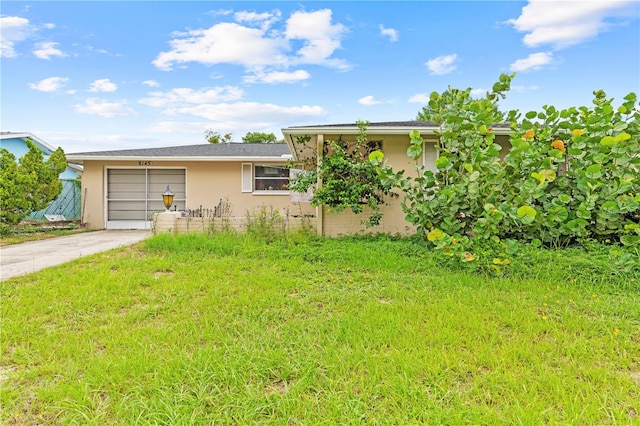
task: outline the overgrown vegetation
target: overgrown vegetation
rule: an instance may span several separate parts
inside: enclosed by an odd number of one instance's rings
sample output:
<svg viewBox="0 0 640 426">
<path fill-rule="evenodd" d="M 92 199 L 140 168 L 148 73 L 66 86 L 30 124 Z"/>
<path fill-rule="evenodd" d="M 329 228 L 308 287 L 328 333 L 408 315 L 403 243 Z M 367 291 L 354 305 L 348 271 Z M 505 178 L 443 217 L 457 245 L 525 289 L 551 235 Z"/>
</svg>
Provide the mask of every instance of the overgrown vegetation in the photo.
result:
<svg viewBox="0 0 640 426">
<path fill-rule="evenodd" d="M 14 155 L 4 148 L 0 148 L 0 227 L 14 226 L 31 213 L 43 209 L 61 193 L 62 184 L 58 177 L 67 167 L 66 157 L 62 149 L 58 148 L 45 160 L 42 152 L 34 142 L 27 138 L 26 143 L 28 150 L 17 162 Z"/>
<path fill-rule="evenodd" d="M 377 225 L 381 219 L 380 205 L 384 203 L 384 198 L 398 196 L 392 190 L 391 181 L 378 179 L 376 163 L 369 161 L 369 156 L 379 152 L 380 141 L 369 141 L 365 132 L 369 122 L 358 121 L 359 133 L 354 141 L 340 139 L 326 141 L 320 160 L 320 164 L 316 166 L 317 159 L 313 157 L 306 158 L 296 167 L 302 167 L 307 172 L 299 174 L 290 180 L 289 189 L 298 192 L 307 192 L 309 188 L 314 187 L 314 194 L 310 204 L 317 206 L 325 205 L 330 207 L 333 212 L 339 212 L 345 209 L 349 209 L 355 213 L 362 213 L 367 205 L 372 212 L 367 219 L 368 224 L 372 226 Z M 298 144 L 306 148 L 311 141 L 309 137 L 303 137 L 298 139 Z M 323 183 L 319 186 L 315 186 L 319 180 Z"/>
<path fill-rule="evenodd" d="M 529 250 L 527 262 L 519 262 L 502 279 L 448 270 L 422 241 L 390 238 L 301 239 L 279 238 L 267 241 L 250 234 L 221 232 L 211 235 L 157 235 L 138 246 L 87 257 L 65 265 L 0 283 L 2 329 L 0 378 L 1 424 L 56 424 L 635 424 L 640 416 L 640 310 L 640 269 L 622 272 L 614 266 L 609 248 L 598 243 L 587 249 Z"/>
<path fill-rule="evenodd" d="M 357 213 L 362 212 L 362 201 L 368 202 L 374 211 L 369 223 L 376 224 L 381 219 L 377 207 L 397 189 L 401 190 L 406 218 L 429 243 L 447 259 L 475 268 L 490 269 L 500 274 L 514 260 L 522 245 L 561 247 L 587 243 L 591 240 L 630 247 L 621 258 L 626 267 L 633 266 L 640 249 L 640 103 L 632 92 L 616 107 L 603 91 L 594 92 L 593 105 L 558 110 L 552 106 L 523 114 L 516 110 L 502 113 L 497 102 L 507 95 L 514 75 L 503 74 L 483 99 L 472 98 L 470 89 L 462 90 L 450 88 L 442 93 L 432 92 L 428 104 L 418 115 L 417 119 L 434 124 L 438 157 L 434 167 L 422 163 L 424 139 L 417 129 L 411 132 L 407 155 L 415 161 L 417 177 L 407 177 L 404 170 L 397 171 L 385 162 L 383 151 L 375 150 L 365 159 L 351 152 L 331 147 L 315 173 L 304 175 L 294 183 L 295 190 L 304 191 L 321 178 L 321 186 L 315 189 L 313 203 L 329 205 L 336 210 L 350 208 Z M 496 142 L 495 126 L 510 127 L 509 146 L 504 148 Z M 366 123 L 360 123 L 359 140 L 366 140 Z"/>
<path fill-rule="evenodd" d="M 22 222 L 19 227 L 10 229 L 4 228 L 0 229 L 0 246 L 4 246 L 18 244 L 26 242 L 54 238 L 61 236 L 74 234 L 83 232 L 87 232 L 87 230 L 79 227 L 77 223 L 70 223 L 62 225 L 51 226 L 48 224 L 26 224 Z"/>
<path fill-rule="evenodd" d="M 482 253 L 477 247 L 492 245 L 492 269 L 499 270 L 509 262 L 521 242 L 560 248 L 591 240 L 637 247 L 629 252 L 637 257 L 640 243 L 640 110 L 635 93 L 628 94 L 617 109 L 603 91 L 595 91 L 592 107 L 571 108 L 559 111 L 552 106 L 545 106 L 542 112 L 530 111 L 522 118 L 518 111 L 510 111 L 505 119 L 511 125 L 510 148 L 502 161 L 492 126 L 504 120 L 495 103 L 509 90 L 512 75 L 502 75 L 484 100 L 471 99 L 470 90 L 450 89 L 442 94 L 432 93 L 428 106 L 419 117 L 439 125 L 435 173 L 421 165 L 416 166 L 419 178 L 410 179 L 384 165 L 379 169 L 382 180 L 390 180 L 405 192 L 403 207 L 407 218 L 441 253 L 472 265 Z M 413 131 L 408 155 L 416 161 L 421 158 L 423 143 L 420 133 Z"/>
</svg>

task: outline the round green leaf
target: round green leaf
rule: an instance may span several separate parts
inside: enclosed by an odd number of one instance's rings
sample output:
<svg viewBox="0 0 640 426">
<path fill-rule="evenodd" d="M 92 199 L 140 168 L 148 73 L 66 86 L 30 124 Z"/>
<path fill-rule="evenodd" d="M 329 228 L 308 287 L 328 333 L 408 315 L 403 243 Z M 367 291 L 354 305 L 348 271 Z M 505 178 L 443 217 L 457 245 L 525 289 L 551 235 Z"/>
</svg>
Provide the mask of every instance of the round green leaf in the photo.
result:
<svg viewBox="0 0 640 426">
<path fill-rule="evenodd" d="M 375 150 L 369 154 L 369 160 L 375 162 L 379 162 L 383 160 L 384 158 L 384 153 L 380 150 Z"/>
<path fill-rule="evenodd" d="M 550 206 L 548 213 L 549 213 L 549 217 L 552 221 L 559 222 L 563 222 L 567 220 L 568 216 L 568 212 L 566 208 L 562 206 L 552 206 L 551 208 Z"/>
<path fill-rule="evenodd" d="M 431 242 L 444 239 L 445 235 L 443 231 L 439 229 L 434 229 L 428 233 L 427 238 Z"/>
<path fill-rule="evenodd" d="M 620 240 L 623 245 L 628 246 L 636 245 L 640 245 L 640 235 L 625 235 L 621 237 L 620 236 Z"/>
<path fill-rule="evenodd" d="M 422 154 L 422 147 L 418 144 L 411 144 L 407 150 L 407 156 L 415 160 L 419 159 Z"/>
<path fill-rule="evenodd" d="M 616 136 L 615 135 L 614 141 L 617 142 L 628 140 L 632 137 L 627 133 L 621 133 Z"/>
<path fill-rule="evenodd" d="M 597 179 L 601 176 L 601 172 L 602 166 L 599 164 L 593 164 L 589 166 L 588 166 L 585 171 L 586 176 L 591 179 Z"/>
<path fill-rule="evenodd" d="M 436 167 L 439 169 L 446 169 L 450 164 L 450 162 L 448 158 L 446 157 L 439 157 L 435 162 Z"/>
<path fill-rule="evenodd" d="M 555 181 L 556 177 L 556 173 L 554 170 L 548 169 L 544 169 L 540 171 L 540 173 L 547 181 L 551 182 Z"/>
<path fill-rule="evenodd" d="M 525 224 L 529 224 L 533 222 L 537 213 L 535 209 L 533 207 L 529 206 L 521 206 L 516 212 L 518 216 Z"/>
<path fill-rule="evenodd" d="M 605 146 L 611 146 L 615 144 L 615 141 L 613 137 L 611 136 L 606 136 L 602 138 L 600 142 L 600 145 Z"/>
</svg>

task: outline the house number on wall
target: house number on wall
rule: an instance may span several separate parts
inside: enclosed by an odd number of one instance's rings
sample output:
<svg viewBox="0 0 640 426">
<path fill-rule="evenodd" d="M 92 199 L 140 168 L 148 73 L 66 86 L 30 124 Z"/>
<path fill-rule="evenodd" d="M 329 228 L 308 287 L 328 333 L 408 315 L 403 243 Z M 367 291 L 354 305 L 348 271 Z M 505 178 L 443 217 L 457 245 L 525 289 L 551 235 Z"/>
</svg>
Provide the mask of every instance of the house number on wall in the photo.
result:
<svg viewBox="0 0 640 426">
<path fill-rule="evenodd" d="M 152 162 L 150 161 L 138 161 L 138 165 L 141 166 L 151 166 L 152 164 Z"/>
</svg>

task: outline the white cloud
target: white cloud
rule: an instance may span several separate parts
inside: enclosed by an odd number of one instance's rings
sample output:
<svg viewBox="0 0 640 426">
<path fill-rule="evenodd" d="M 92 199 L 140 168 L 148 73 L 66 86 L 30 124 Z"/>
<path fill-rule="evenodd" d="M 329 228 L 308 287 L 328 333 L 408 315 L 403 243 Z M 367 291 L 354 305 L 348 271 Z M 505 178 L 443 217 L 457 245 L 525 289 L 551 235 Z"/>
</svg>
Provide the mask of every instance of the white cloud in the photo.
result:
<svg viewBox="0 0 640 426">
<path fill-rule="evenodd" d="M 172 121 L 171 120 L 156 122 L 145 130 L 152 133 L 173 134 L 198 134 L 202 135 L 199 142 L 204 143 L 204 134 L 205 130 L 212 127 L 205 122 L 199 121 L 200 122 L 186 121 Z M 218 126 L 215 131 L 235 130 L 228 126 L 222 128 Z"/>
<path fill-rule="evenodd" d="M 539 90 L 539 86 L 535 85 L 530 86 L 514 85 L 515 86 L 511 86 L 511 90 L 520 93 L 526 92 Z"/>
<path fill-rule="evenodd" d="M 383 103 L 384 102 L 375 99 L 374 96 L 369 95 L 361 98 L 357 101 L 362 105 L 369 106 L 371 106 Z"/>
<path fill-rule="evenodd" d="M 51 23 L 45 23 L 44 25 L 43 23 L 43 28 L 48 29 L 53 29 L 57 26 L 55 24 Z"/>
<path fill-rule="evenodd" d="M 60 44 L 56 42 L 42 42 L 36 44 L 32 54 L 41 59 L 48 60 L 55 56 L 60 57 L 66 57 L 69 56 L 56 47 Z"/>
<path fill-rule="evenodd" d="M 397 30 L 396 30 L 392 28 L 386 28 L 382 25 L 379 26 L 381 35 L 384 36 L 389 37 L 390 42 L 397 42 L 399 38 Z"/>
<path fill-rule="evenodd" d="M 209 104 L 221 102 L 235 101 L 241 99 L 243 95 L 242 89 L 231 86 L 225 86 L 208 89 L 195 90 L 190 88 L 175 88 L 168 92 L 151 92 L 149 97 L 139 100 L 138 103 L 152 107 L 161 108 L 165 108 L 169 107 L 174 108 L 194 104 Z"/>
<path fill-rule="evenodd" d="M 638 13 L 634 6 L 638 2 L 633 0 L 617 1 L 600 0 L 596 1 L 559 1 L 529 0 L 528 4 L 522 8 L 521 15 L 517 18 L 506 21 L 518 31 L 527 33 L 523 38 L 524 45 L 531 47 L 535 47 L 543 45 L 551 45 L 558 49 L 574 45 L 595 37 L 601 32 L 610 28 L 612 24 L 606 20 L 610 18 L 627 18 L 637 17 Z"/>
<path fill-rule="evenodd" d="M 155 80 L 146 80 L 141 83 L 149 87 L 160 87 L 160 83 Z"/>
<path fill-rule="evenodd" d="M 538 70 L 542 68 L 542 66 L 549 64 L 552 61 L 553 57 L 552 53 L 548 52 L 540 52 L 531 54 L 526 58 L 517 60 L 510 66 L 510 70 L 516 72 L 532 70 Z"/>
<path fill-rule="evenodd" d="M 433 75 L 443 75 L 448 74 L 454 71 L 457 67 L 454 63 L 457 58 L 457 54 L 451 54 L 447 55 L 439 56 L 433 59 L 429 60 L 425 64 Z"/>
<path fill-rule="evenodd" d="M 265 30 L 271 27 L 273 24 L 281 19 L 281 12 L 277 10 L 272 13 L 264 12 L 266 13 L 260 13 L 244 11 L 238 12 L 234 14 L 234 19 L 239 23 L 245 23 L 251 25 L 258 26 Z"/>
<path fill-rule="evenodd" d="M 332 12 L 329 8 L 313 12 L 296 11 L 287 19 L 285 35 L 290 40 L 303 40 L 304 46 L 297 51 L 298 57 L 293 61 L 298 63 L 313 64 L 332 66 L 341 69 L 348 69 L 349 67 L 343 60 L 335 59 L 330 59 L 330 57 L 335 51 L 341 47 L 341 40 L 347 29 L 343 24 L 332 24 Z"/>
<path fill-rule="evenodd" d="M 113 92 L 117 90 L 117 85 L 108 79 L 99 79 L 101 80 L 96 80 L 90 84 L 89 92 Z"/>
<path fill-rule="evenodd" d="M 277 129 L 295 122 L 304 121 L 326 115 L 326 111 L 321 106 L 298 106 L 290 107 L 252 102 L 211 104 L 187 107 L 166 111 L 166 115 L 173 116 L 184 115 L 208 121 L 197 123 L 192 120 L 166 120 L 157 123 L 147 130 L 152 132 L 165 133 L 203 133 L 205 129 L 213 129 L 217 131 L 231 132 L 240 134 L 261 129 Z"/>
<path fill-rule="evenodd" d="M 420 93 L 421 94 L 416 94 L 411 97 L 410 97 L 408 101 L 412 103 L 419 103 L 424 104 L 428 103 L 429 99 L 429 95 L 428 94 Z"/>
<path fill-rule="evenodd" d="M 253 75 L 244 76 L 243 80 L 247 83 L 265 83 L 269 84 L 284 83 L 293 83 L 306 80 L 310 78 L 310 73 L 304 70 L 297 70 L 292 72 L 275 71 L 267 73 L 261 72 L 257 72 Z"/>
<path fill-rule="evenodd" d="M 158 69 L 171 70 L 175 65 L 193 62 L 209 65 L 224 63 L 243 66 L 251 73 L 261 70 L 267 74 L 277 71 L 286 71 L 288 67 L 301 64 L 313 64 L 348 70 L 349 66 L 344 60 L 331 57 L 341 46 L 341 40 L 347 29 L 341 24 L 332 24 L 332 10 L 325 9 L 314 12 L 295 11 L 286 21 L 283 28 L 272 27 L 280 18 L 280 11 L 268 13 L 242 12 L 235 13 L 234 18 L 239 22 L 226 22 L 218 23 L 206 29 L 198 29 L 174 34 L 173 39 L 169 41 L 170 50 L 159 53 L 152 62 Z M 258 29 L 250 26 L 260 25 Z M 294 75 L 301 77 L 300 73 Z"/>
<path fill-rule="evenodd" d="M 26 39 L 31 33 L 33 29 L 28 19 L 14 16 L 4 16 L 0 18 L 0 57 L 12 58 L 16 56 L 15 48 L 15 44 Z"/>
<path fill-rule="evenodd" d="M 29 83 L 28 85 L 31 89 L 40 91 L 45 92 L 54 92 L 63 87 L 69 80 L 68 78 L 60 77 L 51 77 L 42 80 L 36 83 Z"/>
<path fill-rule="evenodd" d="M 267 37 L 264 30 L 242 26 L 236 23 L 219 23 L 205 30 L 194 30 L 174 35 L 177 37 L 170 41 L 171 50 L 160 53 L 152 63 L 157 67 L 164 70 L 171 70 L 176 63 L 198 62 L 207 65 L 222 63 L 240 64 L 249 67 L 286 63 L 286 58 L 282 52 L 288 46 L 283 38 L 271 38 Z"/>
<path fill-rule="evenodd" d="M 486 94 L 487 90 L 483 88 L 482 88 L 471 89 L 470 94 L 473 96 L 483 96 Z"/>
<path fill-rule="evenodd" d="M 138 114 L 132 108 L 128 106 L 126 101 L 116 102 L 110 102 L 96 98 L 89 98 L 85 100 L 84 104 L 75 104 L 75 110 L 80 113 L 100 116 L 110 118 L 117 116 L 137 116 Z"/>
<path fill-rule="evenodd" d="M 193 106 L 189 106 L 167 110 L 166 113 L 170 115 L 182 114 L 202 118 L 213 121 L 227 121 L 231 123 L 245 124 L 249 120 L 254 123 L 256 128 L 269 127 L 269 123 L 292 122 L 305 118 L 322 116 L 326 113 L 323 107 L 317 106 L 299 106 L 289 107 L 266 103 L 248 102 L 237 102 L 235 103 L 205 104 Z"/>
</svg>

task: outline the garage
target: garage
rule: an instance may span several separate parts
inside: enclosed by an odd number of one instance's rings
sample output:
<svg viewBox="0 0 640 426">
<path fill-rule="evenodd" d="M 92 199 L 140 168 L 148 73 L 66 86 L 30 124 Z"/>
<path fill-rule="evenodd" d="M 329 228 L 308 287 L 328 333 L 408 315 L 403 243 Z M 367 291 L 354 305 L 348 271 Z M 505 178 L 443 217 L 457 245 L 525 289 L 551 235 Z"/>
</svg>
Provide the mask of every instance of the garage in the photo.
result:
<svg viewBox="0 0 640 426">
<path fill-rule="evenodd" d="M 186 172 L 184 168 L 161 169 L 157 168 L 138 168 L 134 169 L 120 168 L 108 168 L 107 172 L 106 187 L 107 200 L 106 207 L 106 229 L 150 229 L 152 214 L 166 210 L 162 201 L 162 194 L 168 185 L 174 194 L 174 200 L 172 209 L 184 210 L 186 203 Z"/>
</svg>

